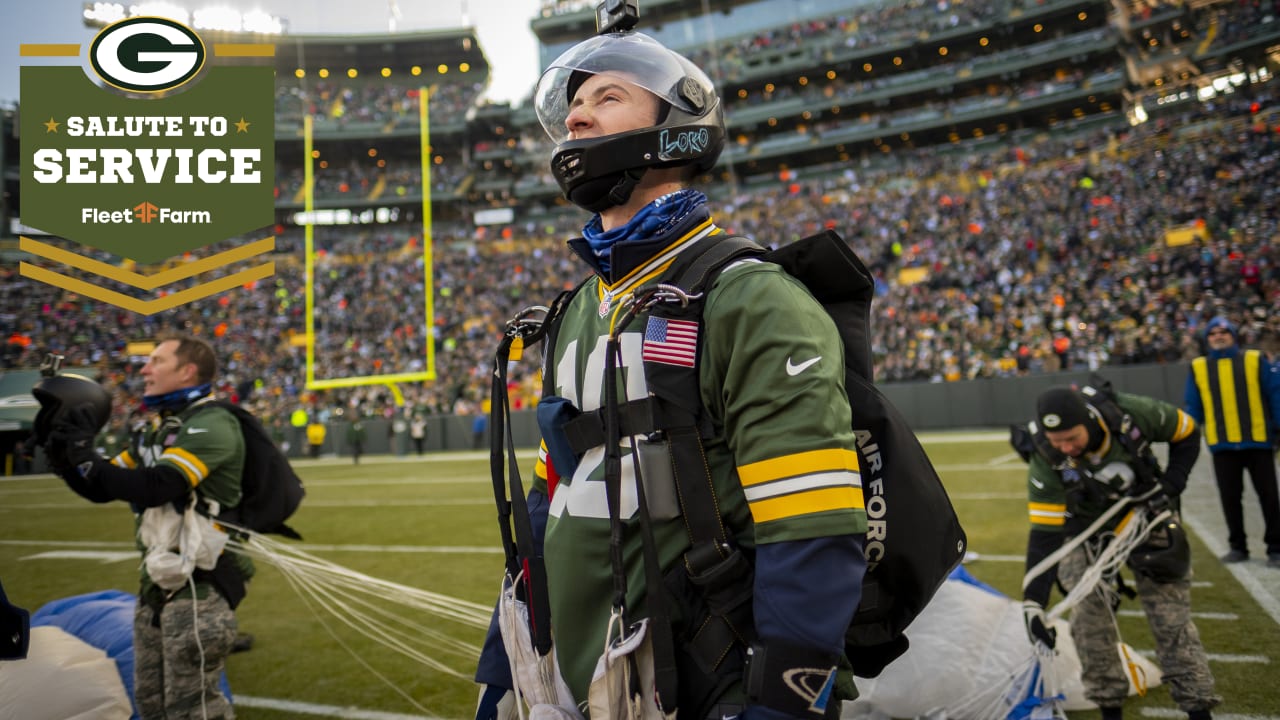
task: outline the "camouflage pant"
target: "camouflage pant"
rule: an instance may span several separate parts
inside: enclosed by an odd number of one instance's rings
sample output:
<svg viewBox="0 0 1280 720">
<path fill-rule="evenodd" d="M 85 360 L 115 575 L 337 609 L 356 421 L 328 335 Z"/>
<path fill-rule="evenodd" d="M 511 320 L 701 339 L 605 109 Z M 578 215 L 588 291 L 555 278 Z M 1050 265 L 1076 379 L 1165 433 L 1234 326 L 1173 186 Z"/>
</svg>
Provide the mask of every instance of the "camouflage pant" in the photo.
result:
<svg viewBox="0 0 1280 720">
<path fill-rule="evenodd" d="M 189 599 L 174 600 L 164 605 L 155 624 L 156 613 L 150 606 L 140 602 L 135 611 L 134 625 L 135 673 L 135 705 L 142 720 L 234 719 L 234 710 L 217 685 L 236 635 L 236 617 L 224 598 L 216 592 L 210 591 L 207 598 L 196 601 Z"/>
<path fill-rule="evenodd" d="M 1157 583 L 1143 575 L 1136 578 L 1136 588 L 1156 644 L 1157 660 L 1173 699 L 1183 711 L 1210 709 L 1222 701 L 1214 692 L 1214 680 L 1196 627 L 1190 615 L 1190 572 L 1187 577 L 1173 583 Z M 1104 707 L 1120 707 L 1129 692 L 1129 682 L 1117 648 L 1119 640 L 1110 598 L 1111 593 L 1103 583 L 1072 610 L 1071 630 L 1082 664 L 1082 678 L 1087 698 Z M 1059 579 L 1068 590 L 1074 586 L 1092 562 L 1086 542 L 1062 560 L 1058 569 Z"/>
</svg>

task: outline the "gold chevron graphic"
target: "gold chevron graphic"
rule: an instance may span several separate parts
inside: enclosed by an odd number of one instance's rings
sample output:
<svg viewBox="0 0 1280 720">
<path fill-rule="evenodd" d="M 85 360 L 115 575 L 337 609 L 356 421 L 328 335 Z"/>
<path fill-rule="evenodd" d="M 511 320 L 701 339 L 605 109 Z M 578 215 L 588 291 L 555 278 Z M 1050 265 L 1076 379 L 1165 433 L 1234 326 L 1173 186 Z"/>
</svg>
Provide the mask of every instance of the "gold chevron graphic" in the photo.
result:
<svg viewBox="0 0 1280 720">
<path fill-rule="evenodd" d="M 275 57 L 275 44 L 239 43 L 213 43 L 214 55 L 221 57 Z"/>
<path fill-rule="evenodd" d="M 24 236 L 20 236 L 20 250 L 131 286 L 146 290 L 152 290 L 164 285 L 191 277 L 275 249 L 274 236 L 257 241 L 164 271 L 147 275 L 124 269 L 105 262 L 83 256 Z"/>
<path fill-rule="evenodd" d="M 19 55 L 23 57 L 79 57 L 80 44 L 64 44 L 56 43 L 32 44 L 22 43 L 19 48 Z"/>
<path fill-rule="evenodd" d="M 274 262 L 268 262 L 224 277 L 151 300 L 136 298 L 21 261 L 20 275 L 144 315 L 149 315 L 218 293 L 226 291 L 243 284 L 274 275 Z"/>
</svg>

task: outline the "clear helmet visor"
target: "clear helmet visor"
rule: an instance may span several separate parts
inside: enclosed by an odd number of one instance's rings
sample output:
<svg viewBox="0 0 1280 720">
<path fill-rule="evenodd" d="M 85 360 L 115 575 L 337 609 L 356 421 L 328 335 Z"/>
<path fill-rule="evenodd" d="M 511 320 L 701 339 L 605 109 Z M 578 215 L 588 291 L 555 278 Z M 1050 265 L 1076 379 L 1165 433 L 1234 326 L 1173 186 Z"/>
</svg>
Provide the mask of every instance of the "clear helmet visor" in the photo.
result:
<svg viewBox="0 0 1280 720">
<path fill-rule="evenodd" d="M 697 66 L 643 33 L 628 32 L 596 36 L 569 48 L 548 67 L 539 80 L 535 93 L 536 111 L 543 128 L 551 139 L 558 144 L 569 141 L 569 131 L 566 125 L 571 100 L 570 91 L 576 91 L 586 76 L 607 72 L 614 72 L 641 87 L 690 116 L 699 117 L 711 104 L 706 100 L 715 97 L 715 90 L 709 79 Z"/>
</svg>

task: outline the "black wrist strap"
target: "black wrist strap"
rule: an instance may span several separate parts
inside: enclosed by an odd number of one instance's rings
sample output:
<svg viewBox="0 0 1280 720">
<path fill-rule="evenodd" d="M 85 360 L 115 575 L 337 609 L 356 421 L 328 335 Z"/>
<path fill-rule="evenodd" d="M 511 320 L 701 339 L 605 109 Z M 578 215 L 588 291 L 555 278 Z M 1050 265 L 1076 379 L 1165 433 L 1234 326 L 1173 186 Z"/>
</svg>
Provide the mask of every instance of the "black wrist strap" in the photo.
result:
<svg viewBox="0 0 1280 720">
<path fill-rule="evenodd" d="M 832 698 L 840 654 L 777 640 L 754 642 L 749 649 L 744 678 L 745 691 L 749 702 L 798 718 L 807 717 L 816 720 L 825 717 Z"/>
</svg>

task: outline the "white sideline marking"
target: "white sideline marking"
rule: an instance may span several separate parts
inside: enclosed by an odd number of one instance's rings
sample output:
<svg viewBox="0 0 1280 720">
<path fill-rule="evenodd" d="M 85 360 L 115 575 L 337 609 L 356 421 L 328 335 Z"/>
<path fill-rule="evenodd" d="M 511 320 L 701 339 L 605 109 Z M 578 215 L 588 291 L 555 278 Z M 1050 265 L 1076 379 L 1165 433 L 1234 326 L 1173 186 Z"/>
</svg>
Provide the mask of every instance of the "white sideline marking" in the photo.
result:
<svg viewBox="0 0 1280 720">
<path fill-rule="evenodd" d="M 269 698 L 265 698 L 235 694 L 233 698 L 233 705 L 238 706 L 260 708 L 296 714 L 330 717 L 348 718 L 352 720 L 441 720 L 433 716 L 417 715 L 360 709 L 348 706 L 343 707 Z"/>
<path fill-rule="evenodd" d="M 1141 708 L 1141 716 L 1153 718 L 1186 718 L 1186 713 L 1180 710 L 1172 708 L 1149 708 Z M 1215 720 L 1280 720 L 1280 716 L 1270 715 L 1257 715 L 1213 712 Z"/>
<path fill-rule="evenodd" d="M 968 432 L 935 431 L 916 433 L 917 437 L 922 444 L 952 444 L 961 443 L 966 444 L 982 442 L 999 441 L 1008 442 L 1010 432 L 1006 431 Z"/>
<path fill-rule="evenodd" d="M 127 560 L 136 560 L 139 556 L 139 551 L 121 551 L 117 552 L 107 551 L 79 550 L 63 550 L 59 551 L 49 551 L 23 557 L 19 560 L 62 559 L 73 559 L 98 560 L 105 564 Z"/>
<path fill-rule="evenodd" d="M 969 463 L 947 464 L 935 465 L 935 469 L 940 473 L 953 472 L 1007 472 L 1020 471 L 1025 474 L 1027 465 L 1020 462 L 1016 465 L 1010 464 L 999 466 L 986 463 Z"/>
<path fill-rule="evenodd" d="M 988 461 L 988 465 L 1002 465 L 1017 460 L 1021 461 L 1021 455 L 1015 451 L 999 456 Z"/>
<path fill-rule="evenodd" d="M 1214 662 L 1230 664 L 1270 664 L 1270 657 L 1263 655 L 1248 655 L 1216 653 L 1207 653 L 1206 656 L 1209 661 Z M 1142 649 L 1138 651 L 1143 657 L 1156 658 L 1156 651 L 1153 649 Z"/>
<path fill-rule="evenodd" d="M 396 478 L 381 479 L 377 478 L 361 478 L 359 479 L 343 479 L 307 480 L 305 484 L 308 488 L 315 487 L 381 486 L 408 485 L 461 485 L 480 484 L 491 485 L 491 480 L 487 479 L 467 478 Z"/>
<path fill-rule="evenodd" d="M 1194 619 L 1234 621 L 1240 620 L 1238 614 L 1227 612 L 1192 612 L 1190 616 Z M 1137 609 L 1128 609 L 1118 611 L 1116 615 L 1128 617 L 1145 617 L 1145 612 Z"/>
<path fill-rule="evenodd" d="M 966 555 L 965 562 L 966 564 L 971 561 L 976 561 L 981 562 L 985 561 L 990 562 L 1016 562 L 1023 563 L 1026 559 L 1024 555 L 1007 555 L 987 554 L 970 551 L 970 554 Z"/>
<path fill-rule="evenodd" d="M 361 499 L 351 500 L 332 500 L 328 501 L 307 499 L 306 503 L 308 507 L 421 507 L 448 506 L 452 507 L 471 506 L 484 506 L 495 507 L 494 499 L 480 500 L 468 500 L 462 499 L 444 500 L 424 498 L 414 499 L 384 500 Z"/>
<path fill-rule="evenodd" d="M 1024 501 L 1028 498 L 1026 493 L 986 493 L 978 492 L 976 493 L 957 493 L 949 494 L 949 497 L 954 500 L 970 500 L 977 501 L 1000 500 L 1019 500 Z"/>
</svg>

